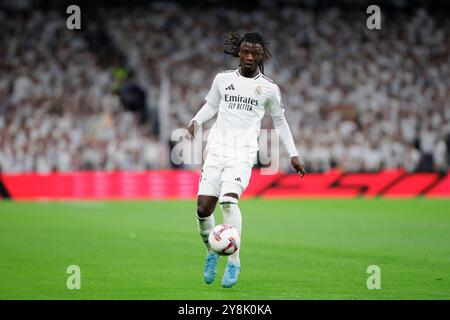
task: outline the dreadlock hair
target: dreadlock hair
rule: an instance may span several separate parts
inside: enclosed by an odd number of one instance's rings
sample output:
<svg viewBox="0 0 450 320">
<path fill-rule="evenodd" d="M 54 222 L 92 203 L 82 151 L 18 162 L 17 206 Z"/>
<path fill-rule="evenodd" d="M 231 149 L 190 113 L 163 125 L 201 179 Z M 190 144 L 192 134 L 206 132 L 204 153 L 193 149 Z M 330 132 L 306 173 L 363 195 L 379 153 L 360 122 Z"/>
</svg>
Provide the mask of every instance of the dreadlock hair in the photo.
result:
<svg viewBox="0 0 450 320">
<path fill-rule="evenodd" d="M 229 32 L 224 36 L 225 40 L 224 42 L 225 48 L 224 53 L 232 55 L 239 58 L 240 47 L 243 42 L 257 43 L 261 45 L 263 49 L 263 59 L 260 61 L 258 66 L 262 74 L 264 74 L 264 65 L 263 60 L 268 59 L 271 55 L 266 46 L 266 45 L 270 43 L 264 41 L 263 37 L 258 33 L 255 32 L 245 33 L 242 38 L 238 33 L 234 32 Z"/>
</svg>

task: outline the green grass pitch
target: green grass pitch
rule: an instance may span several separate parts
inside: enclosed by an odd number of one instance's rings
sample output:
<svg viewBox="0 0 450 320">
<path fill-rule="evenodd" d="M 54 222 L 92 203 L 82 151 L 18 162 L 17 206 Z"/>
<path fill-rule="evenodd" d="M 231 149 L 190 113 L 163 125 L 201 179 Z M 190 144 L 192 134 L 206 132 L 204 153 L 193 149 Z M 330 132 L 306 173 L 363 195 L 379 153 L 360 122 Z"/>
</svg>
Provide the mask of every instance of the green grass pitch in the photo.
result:
<svg viewBox="0 0 450 320">
<path fill-rule="evenodd" d="M 241 256 L 242 269 L 238 284 L 230 289 L 221 288 L 220 282 L 225 266 L 225 258 L 220 259 L 217 280 L 211 285 L 205 285 L 202 276 L 205 250 L 196 229 L 194 201 L 84 202 L 0 202 L 0 299 L 260 299 L 450 299 L 450 201 L 418 199 L 410 200 L 257 200 L 241 200 L 243 219 L 243 232 Z M 68 265 L 78 265 L 81 270 L 81 290 L 69 290 L 66 286 Z M 368 265 L 378 265 L 381 270 L 381 289 L 368 290 L 367 285 Z M 216 209 L 216 224 L 222 221 L 220 209 Z"/>
</svg>

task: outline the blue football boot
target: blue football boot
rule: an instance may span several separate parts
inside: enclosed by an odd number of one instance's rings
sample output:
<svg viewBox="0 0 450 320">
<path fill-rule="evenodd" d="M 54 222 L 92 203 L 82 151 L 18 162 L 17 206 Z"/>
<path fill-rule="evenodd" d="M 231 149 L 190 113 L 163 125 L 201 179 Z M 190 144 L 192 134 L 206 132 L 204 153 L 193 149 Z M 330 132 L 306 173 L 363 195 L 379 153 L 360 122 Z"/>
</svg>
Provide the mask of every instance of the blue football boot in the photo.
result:
<svg viewBox="0 0 450 320">
<path fill-rule="evenodd" d="M 224 275 L 222 279 L 222 286 L 225 288 L 231 288 L 237 282 L 240 271 L 240 265 L 236 264 L 229 262 L 228 261 L 225 271 Z"/>
<path fill-rule="evenodd" d="M 205 263 L 204 274 L 204 279 L 207 284 L 211 284 L 215 279 L 217 274 L 217 264 L 219 259 L 219 255 L 215 253 L 211 253 L 207 255 Z"/>
</svg>

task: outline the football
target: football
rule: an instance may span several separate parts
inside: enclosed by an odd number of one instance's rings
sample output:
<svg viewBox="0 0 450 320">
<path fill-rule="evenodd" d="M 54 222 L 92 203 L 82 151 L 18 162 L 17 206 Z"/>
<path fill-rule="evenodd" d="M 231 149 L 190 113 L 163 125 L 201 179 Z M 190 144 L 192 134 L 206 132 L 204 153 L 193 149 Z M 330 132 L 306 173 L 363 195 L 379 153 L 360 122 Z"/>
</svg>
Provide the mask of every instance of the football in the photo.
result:
<svg viewBox="0 0 450 320">
<path fill-rule="evenodd" d="M 234 226 L 227 224 L 220 224 L 215 227 L 210 233 L 208 239 L 212 250 L 218 254 L 226 256 L 230 255 L 234 253 L 239 249 L 240 243 L 240 235 L 238 231 Z"/>
</svg>

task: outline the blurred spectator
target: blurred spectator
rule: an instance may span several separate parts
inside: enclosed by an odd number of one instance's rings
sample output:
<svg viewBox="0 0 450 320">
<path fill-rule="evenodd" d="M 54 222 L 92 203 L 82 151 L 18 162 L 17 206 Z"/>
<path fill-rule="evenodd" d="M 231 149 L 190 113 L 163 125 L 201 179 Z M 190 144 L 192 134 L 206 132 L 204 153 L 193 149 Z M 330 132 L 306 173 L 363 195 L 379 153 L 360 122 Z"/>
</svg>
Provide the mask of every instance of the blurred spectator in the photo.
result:
<svg viewBox="0 0 450 320">
<path fill-rule="evenodd" d="M 140 121 L 140 125 L 146 122 L 148 118 L 148 114 L 146 102 L 146 93 L 138 86 L 133 77 L 134 73 L 131 71 L 129 71 L 126 79 L 122 85 L 119 92 L 122 104 L 124 105 L 125 109 L 130 111 L 135 112 L 139 115 Z"/>
</svg>

